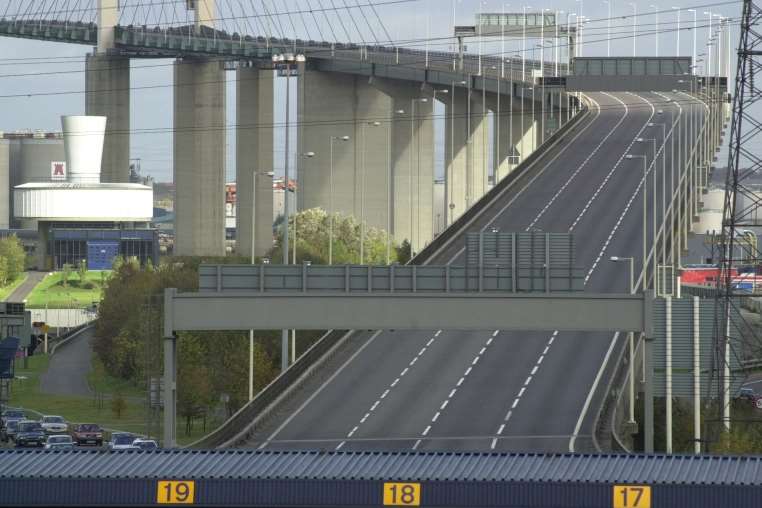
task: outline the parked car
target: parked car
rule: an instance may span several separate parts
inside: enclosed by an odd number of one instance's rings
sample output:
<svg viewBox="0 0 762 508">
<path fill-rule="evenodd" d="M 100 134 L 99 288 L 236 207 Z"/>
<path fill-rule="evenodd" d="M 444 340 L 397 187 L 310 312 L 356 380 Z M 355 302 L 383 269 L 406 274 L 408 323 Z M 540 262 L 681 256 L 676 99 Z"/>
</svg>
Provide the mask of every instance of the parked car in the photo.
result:
<svg viewBox="0 0 762 508">
<path fill-rule="evenodd" d="M 23 420 L 18 423 L 18 429 L 15 436 L 15 442 L 17 447 L 29 447 L 33 446 L 40 447 L 44 446 L 46 440 L 46 436 L 41 424 L 39 421 L 27 420 Z"/>
<path fill-rule="evenodd" d="M 10 409 L 3 411 L 0 417 L 0 426 L 5 426 L 6 423 L 13 420 L 18 421 L 25 420 L 26 418 L 24 411 L 20 409 Z"/>
<path fill-rule="evenodd" d="M 136 436 L 130 433 L 123 433 L 112 433 L 110 442 L 108 444 L 109 449 L 114 450 L 129 450 L 134 449 L 133 444 L 136 438 Z"/>
<path fill-rule="evenodd" d="M 74 448 L 74 442 L 70 435 L 64 434 L 60 434 L 58 435 L 54 435 L 48 436 L 47 440 L 44 446 L 45 450 L 69 450 Z"/>
<path fill-rule="evenodd" d="M 74 442 L 78 445 L 85 445 L 90 444 L 98 446 L 103 446 L 103 430 L 99 425 L 90 423 L 85 423 L 76 425 L 73 427 L 71 435 Z"/>
<path fill-rule="evenodd" d="M 63 417 L 59 416 L 43 416 L 40 421 L 44 431 L 48 434 L 67 433 L 68 431 L 68 424 Z"/>
<path fill-rule="evenodd" d="M 155 440 L 141 439 L 135 439 L 132 444 L 134 448 L 149 451 L 159 449 L 158 444 Z"/>
<path fill-rule="evenodd" d="M 0 432 L 0 437 L 2 441 L 6 443 L 14 441 L 16 433 L 18 428 L 18 424 L 20 420 L 9 420 L 5 426 L 3 426 Z"/>
<path fill-rule="evenodd" d="M 752 401 L 756 398 L 756 394 L 753 388 L 747 387 L 741 387 L 739 391 L 739 393 L 738 397 L 742 399 L 746 399 L 747 400 Z"/>
</svg>

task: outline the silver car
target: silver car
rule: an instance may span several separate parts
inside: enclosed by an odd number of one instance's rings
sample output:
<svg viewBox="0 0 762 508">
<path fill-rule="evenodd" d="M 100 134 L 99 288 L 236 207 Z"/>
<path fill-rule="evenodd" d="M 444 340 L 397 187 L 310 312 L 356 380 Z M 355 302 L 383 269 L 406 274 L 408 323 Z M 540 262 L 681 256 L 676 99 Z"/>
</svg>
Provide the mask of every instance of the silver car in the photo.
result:
<svg viewBox="0 0 762 508">
<path fill-rule="evenodd" d="M 40 422 L 46 434 L 55 434 L 68 433 L 69 428 L 68 424 L 63 417 L 50 415 L 51 416 L 43 416 Z"/>
<path fill-rule="evenodd" d="M 70 450 L 74 448 L 74 442 L 70 436 L 66 434 L 62 435 L 52 435 L 48 437 L 46 442 L 43 449 L 50 450 Z"/>
</svg>

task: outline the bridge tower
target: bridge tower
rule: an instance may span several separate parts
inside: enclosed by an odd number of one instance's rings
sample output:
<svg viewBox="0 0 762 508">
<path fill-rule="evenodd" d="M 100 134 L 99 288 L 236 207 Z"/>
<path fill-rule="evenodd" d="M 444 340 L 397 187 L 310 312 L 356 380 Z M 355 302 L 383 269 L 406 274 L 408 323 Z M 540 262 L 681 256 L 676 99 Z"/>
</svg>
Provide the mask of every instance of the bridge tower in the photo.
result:
<svg viewBox="0 0 762 508">
<path fill-rule="evenodd" d="M 224 193 L 226 157 L 226 77 L 223 63 L 218 60 L 202 58 L 183 58 L 176 61 L 174 67 L 174 119 L 173 178 L 175 186 L 175 242 L 174 253 L 178 255 L 195 255 L 220 256 L 225 254 Z M 215 0 L 187 0 L 186 7 L 195 11 L 195 26 L 197 30 L 203 27 L 214 28 Z"/>
<path fill-rule="evenodd" d="M 85 111 L 87 115 L 107 116 L 107 123 L 102 164 L 102 182 L 127 182 L 129 178 L 130 134 L 130 58 L 118 54 L 114 49 L 114 28 L 117 24 L 119 16 L 119 0 L 98 0 L 98 41 L 95 53 L 86 57 Z"/>
</svg>

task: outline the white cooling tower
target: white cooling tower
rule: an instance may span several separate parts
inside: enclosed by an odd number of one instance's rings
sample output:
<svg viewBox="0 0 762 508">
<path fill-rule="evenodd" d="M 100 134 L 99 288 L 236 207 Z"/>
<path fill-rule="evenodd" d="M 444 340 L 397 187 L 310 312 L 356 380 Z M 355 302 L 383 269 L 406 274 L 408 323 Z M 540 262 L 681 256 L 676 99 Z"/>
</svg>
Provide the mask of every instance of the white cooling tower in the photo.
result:
<svg viewBox="0 0 762 508">
<path fill-rule="evenodd" d="M 103 116 L 63 116 L 62 121 L 68 177 L 68 181 L 74 183 L 99 183 L 105 131 L 107 118 Z"/>
</svg>

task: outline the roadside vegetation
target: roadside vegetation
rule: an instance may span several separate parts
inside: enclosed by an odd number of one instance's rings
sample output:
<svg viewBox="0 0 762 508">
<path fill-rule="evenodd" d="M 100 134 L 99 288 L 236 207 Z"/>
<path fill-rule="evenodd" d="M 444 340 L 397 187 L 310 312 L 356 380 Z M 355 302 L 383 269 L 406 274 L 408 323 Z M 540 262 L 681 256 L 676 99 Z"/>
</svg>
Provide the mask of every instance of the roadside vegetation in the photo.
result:
<svg viewBox="0 0 762 508">
<path fill-rule="evenodd" d="M 293 261 L 294 237 L 294 222 L 296 225 L 296 260 L 298 264 L 308 261 L 314 264 L 328 264 L 329 258 L 330 231 L 331 215 L 321 208 L 313 208 L 292 215 L 289 221 L 290 240 L 289 247 L 289 259 Z M 360 240 L 362 236 L 361 224 L 353 217 L 335 213 L 333 217 L 333 264 L 359 264 L 361 259 Z M 406 240 L 400 246 L 393 241 L 388 242 L 387 231 L 372 227 L 366 227 L 363 249 L 363 264 L 384 265 L 387 261 L 387 243 L 390 244 L 390 262 L 404 264 L 410 259 L 410 245 Z M 268 255 L 273 263 L 279 263 L 282 258 L 283 227 L 282 229 L 282 218 L 275 224 L 276 244 Z"/>
<path fill-rule="evenodd" d="M 104 287 L 106 286 L 110 271 L 88 271 L 84 263 L 77 267 L 65 265 L 61 271 L 48 274 L 32 291 L 27 298 L 27 308 L 81 308 L 88 307 L 100 301 Z"/>
<path fill-rule="evenodd" d="M 26 260 L 26 256 L 23 247 L 15 234 L 7 237 L 0 239 L 0 300 L 4 301 L 26 278 L 25 268 Z"/>
</svg>

